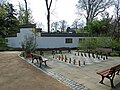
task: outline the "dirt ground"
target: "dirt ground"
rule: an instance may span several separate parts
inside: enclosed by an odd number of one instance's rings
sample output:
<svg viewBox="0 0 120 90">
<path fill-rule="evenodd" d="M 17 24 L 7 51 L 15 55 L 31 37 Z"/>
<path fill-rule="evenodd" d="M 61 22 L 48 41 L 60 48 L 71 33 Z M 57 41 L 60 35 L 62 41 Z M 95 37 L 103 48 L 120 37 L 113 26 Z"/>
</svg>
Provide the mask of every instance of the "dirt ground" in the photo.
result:
<svg viewBox="0 0 120 90">
<path fill-rule="evenodd" d="M 41 71 L 37 69 L 23 60 L 21 59 L 17 56 L 20 52 L 0 52 L 0 90 L 70 90 L 72 89 L 68 87 L 58 81 L 47 75 Z"/>
</svg>

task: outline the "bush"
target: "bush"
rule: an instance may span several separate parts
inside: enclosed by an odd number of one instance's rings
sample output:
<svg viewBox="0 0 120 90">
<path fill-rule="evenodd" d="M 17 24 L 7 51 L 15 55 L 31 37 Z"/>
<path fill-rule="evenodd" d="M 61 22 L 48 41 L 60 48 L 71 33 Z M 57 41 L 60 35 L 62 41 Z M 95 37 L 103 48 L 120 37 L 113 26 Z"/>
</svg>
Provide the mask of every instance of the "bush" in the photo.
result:
<svg viewBox="0 0 120 90">
<path fill-rule="evenodd" d="M 112 38 L 110 37 L 100 37 L 95 39 L 97 39 L 96 42 L 97 40 L 96 45 L 98 48 L 108 48 L 106 47 L 112 48 Z"/>
<path fill-rule="evenodd" d="M 8 50 L 8 47 L 6 43 L 8 41 L 4 38 L 0 38 L 0 51 L 3 51 Z"/>
<path fill-rule="evenodd" d="M 117 51 L 120 51 L 120 39 L 113 39 L 112 44 L 113 49 Z"/>
<path fill-rule="evenodd" d="M 98 48 L 103 48 L 110 47 L 108 48 L 112 47 L 112 38 L 108 37 L 99 37 L 97 38 L 86 38 L 82 39 L 79 43 L 79 46 L 78 47 L 85 50 L 92 50 Z"/>
<path fill-rule="evenodd" d="M 35 37 L 33 36 L 25 36 L 25 38 L 21 45 L 22 45 L 22 49 L 26 52 L 24 53 L 30 53 L 34 51 L 35 51 L 35 50 L 37 46 L 35 39 Z"/>
<path fill-rule="evenodd" d="M 95 49 L 96 47 L 96 38 L 86 38 L 82 39 L 79 43 L 79 48 L 83 49 L 84 50 L 89 50 L 87 49 L 91 50 L 89 49 Z"/>
</svg>

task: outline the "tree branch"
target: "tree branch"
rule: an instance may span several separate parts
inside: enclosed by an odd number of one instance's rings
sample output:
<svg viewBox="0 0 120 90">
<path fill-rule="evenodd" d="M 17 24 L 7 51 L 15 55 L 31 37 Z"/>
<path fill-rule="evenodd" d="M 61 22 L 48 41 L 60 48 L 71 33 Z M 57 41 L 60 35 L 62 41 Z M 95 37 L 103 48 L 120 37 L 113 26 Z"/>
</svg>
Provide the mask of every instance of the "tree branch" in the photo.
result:
<svg viewBox="0 0 120 90">
<path fill-rule="evenodd" d="M 45 0 L 46 4 L 47 10 L 49 9 L 48 4 L 48 0 Z"/>
<path fill-rule="evenodd" d="M 49 9 L 50 9 L 52 4 L 52 0 L 50 2 Z"/>
</svg>

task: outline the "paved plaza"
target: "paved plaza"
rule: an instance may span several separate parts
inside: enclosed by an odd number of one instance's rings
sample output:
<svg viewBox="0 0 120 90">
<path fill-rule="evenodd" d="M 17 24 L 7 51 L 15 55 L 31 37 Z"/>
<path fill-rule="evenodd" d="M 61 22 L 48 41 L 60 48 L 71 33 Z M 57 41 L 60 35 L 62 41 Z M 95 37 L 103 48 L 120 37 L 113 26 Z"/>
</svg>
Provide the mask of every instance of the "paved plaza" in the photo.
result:
<svg viewBox="0 0 120 90">
<path fill-rule="evenodd" d="M 7 54 L 0 53 L 0 67 L 2 71 L 0 71 L 1 76 L 0 77 L 2 81 L 0 82 L 0 86 L 2 89 L 3 90 L 9 90 L 5 88 L 13 88 L 10 90 L 16 90 L 11 86 L 13 85 L 16 83 L 17 83 L 15 87 L 16 89 L 17 87 L 17 85 L 22 85 L 25 83 L 24 87 L 25 86 L 29 86 L 31 88 L 28 90 L 36 90 L 34 89 L 34 87 L 39 88 L 45 88 L 40 90 L 72 90 L 70 89 L 79 90 L 113 90 L 111 89 L 110 85 L 110 81 L 107 79 L 104 80 L 104 84 L 100 84 L 99 81 L 101 80 L 101 76 L 95 73 L 98 71 L 100 71 L 114 66 L 120 64 L 120 57 L 109 57 L 109 58 L 105 60 L 99 59 L 94 59 L 93 61 L 93 58 L 83 57 L 75 55 L 75 52 L 70 53 L 72 54 L 65 53 L 64 55 L 68 56 L 67 57 L 67 58 L 71 57 L 73 61 L 74 59 L 78 60 L 81 60 L 81 65 L 70 63 L 67 60 L 66 62 L 54 57 L 54 59 L 52 55 L 45 55 L 45 58 L 48 58 L 47 65 L 48 65 L 47 67 L 43 65 L 42 66 L 41 68 L 37 67 L 40 66 L 36 63 L 33 64 L 32 65 L 30 57 L 29 59 L 21 59 L 15 56 L 18 54 L 20 54 L 21 53 L 16 53 L 8 52 L 10 53 L 6 55 L 8 56 L 3 56 Z M 114 90 L 120 90 L 120 75 L 117 75 L 114 80 L 114 83 L 116 87 Z M 46 81 L 47 85 L 45 86 L 41 86 L 42 84 L 37 84 L 40 83 L 41 82 L 40 79 L 42 79 L 42 82 L 43 84 L 43 79 L 45 79 L 44 82 L 45 83 Z M 83 66 L 83 61 L 87 60 L 86 61 L 88 62 L 84 65 Z M 46 78 L 41 77 L 41 73 L 44 75 L 45 75 Z M 26 84 L 27 80 L 30 83 Z M 32 81 L 36 83 L 36 84 L 33 84 Z M 6 77 L 3 75 L 9 75 Z M 16 67 L 11 67 L 14 65 Z M 61 54 L 57 54 L 55 55 L 59 55 Z M 5 71 L 9 71 L 9 73 L 7 72 Z M 8 78 L 12 78 L 12 79 L 8 79 Z M 57 80 L 54 81 L 54 78 L 55 79 Z M 37 69 L 33 68 L 36 67 Z M 42 70 L 44 72 L 41 72 Z M 21 80 L 18 79 L 21 78 Z M 6 81 L 4 81 L 5 78 Z M 13 78 L 15 80 L 12 80 Z M 37 90 L 39 90 L 39 89 L 35 89 Z M 9 59 L 8 57 L 9 55 Z M 14 69 L 15 71 L 13 71 Z M 16 71 L 16 73 L 14 72 Z M 2 78 L 4 77 L 4 79 Z M 53 80 L 51 80 L 52 78 Z M 23 83 L 22 81 L 23 79 Z M 23 90 L 25 90 L 24 88 Z M 22 75 L 19 75 L 20 74 Z M 46 80 L 47 79 L 49 80 Z M 60 82 L 57 82 L 58 81 Z M 11 82 L 13 83 L 10 83 Z M 30 85 L 31 84 L 33 85 Z M 69 87 L 66 87 L 67 86 Z M 62 88 L 59 88 L 60 87 Z M 58 88 L 60 89 L 57 89 Z"/>
<path fill-rule="evenodd" d="M 108 57 L 108 59 L 104 60 L 102 58 L 100 59 L 99 59 L 95 58 L 97 59 L 90 57 L 92 58 L 86 57 L 82 57 L 77 55 L 76 56 L 74 52 L 70 54 L 63 54 L 66 55 L 68 57 L 70 57 L 76 59 L 76 60 L 80 60 L 85 59 L 83 60 L 87 61 L 86 65 L 81 64 L 81 66 L 77 65 L 79 64 L 74 65 L 73 63 L 65 62 L 63 59 L 63 61 L 53 58 L 53 56 L 51 56 L 47 57 L 51 60 L 46 64 L 48 64 L 48 68 L 45 68 L 49 71 L 50 71 L 54 72 L 59 73 L 64 76 L 71 80 L 72 80 L 78 83 L 79 84 L 83 85 L 83 88 L 85 85 L 85 89 L 87 88 L 91 90 L 111 90 L 110 84 L 111 86 L 109 79 L 105 79 L 104 81 L 104 85 L 99 83 L 100 79 L 101 81 L 101 76 L 95 73 L 97 72 L 114 66 L 120 64 L 120 57 Z M 120 75 L 117 75 L 114 80 L 114 83 L 116 86 L 115 90 L 119 90 L 120 88 Z"/>
<path fill-rule="evenodd" d="M 95 58 L 83 57 L 76 55 L 75 56 L 75 52 L 70 53 L 72 54 L 68 53 L 63 54 L 62 55 L 67 57 L 67 58 L 71 57 L 73 61 L 74 59 L 78 60 L 81 60 L 81 66 L 80 66 L 77 64 L 74 65 L 73 62 L 69 63 L 69 61 L 59 60 L 58 58 L 59 57 L 55 58 L 56 56 L 60 56 L 61 54 L 56 54 L 55 56 L 54 54 L 54 59 L 52 55 L 50 56 L 48 55 L 47 57 L 45 54 L 45 57 L 49 59 L 48 63 L 47 61 L 48 67 L 46 67 L 43 65 L 41 69 L 47 73 L 49 75 L 65 84 L 70 87 L 77 90 L 107 90 L 111 90 L 110 81 L 107 79 L 104 80 L 104 85 L 99 83 L 100 79 L 101 81 L 101 76 L 95 73 L 97 72 L 114 66 L 120 64 L 120 57 L 108 57 L 108 59 L 104 60 L 101 58 L 99 59 Z M 112 90 L 119 90 L 120 88 L 120 75 L 119 75 L 114 78 L 114 83 L 116 86 L 116 88 Z M 84 65 L 83 66 L 83 61 L 88 62 Z M 31 62 L 30 58 L 28 62 Z M 36 62 L 35 64 L 37 65 Z M 71 83 L 72 82 L 74 83 Z"/>
<path fill-rule="evenodd" d="M 80 84 L 81 84 L 92 90 L 109 90 L 111 89 L 109 80 L 107 79 L 105 79 L 104 83 L 106 84 L 104 85 L 100 84 L 99 82 L 101 78 L 101 76 L 96 74 L 97 71 L 100 71 L 108 68 L 118 64 L 120 63 L 120 58 L 114 57 L 114 59 L 111 58 L 109 61 L 107 61 L 96 63 L 91 64 L 83 66 L 76 66 L 69 64 L 64 63 L 61 61 L 53 60 L 55 61 L 50 61 L 48 64 L 48 66 L 51 68 L 47 68 L 51 71 L 55 71 L 54 72 L 60 73 L 66 77 L 79 83 Z M 115 85 L 119 84 L 118 86 L 120 87 L 119 85 L 120 85 L 119 83 L 120 83 L 120 76 L 116 76 L 114 80 Z"/>
</svg>

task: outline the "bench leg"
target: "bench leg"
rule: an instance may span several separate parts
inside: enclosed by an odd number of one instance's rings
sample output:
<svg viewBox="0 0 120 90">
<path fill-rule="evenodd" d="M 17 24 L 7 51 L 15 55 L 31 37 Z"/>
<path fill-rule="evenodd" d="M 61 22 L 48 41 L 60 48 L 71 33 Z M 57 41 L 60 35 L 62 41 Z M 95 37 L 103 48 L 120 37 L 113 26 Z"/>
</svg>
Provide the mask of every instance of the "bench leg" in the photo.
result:
<svg viewBox="0 0 120 90">
<path fill-rule="evenodd" d="M 113 88 L 115 87 L 113 82 L 115 75 L 115 71 L 111 76 L 107 76 L 107 77 L 110 81 L 112 89 Z"/>
<path fill-rule="evenodd" d="M 45 66 L 47 66 L 46 60 L 45 62 L 44 60 Z"/>
<path fill-rule="evenodd" d="M 32 64 L 34 60 L 32 57 Z"/>
<path fill-rule="evenodd" d="M 102 79 L 99 83 L 103 84 L 103 81 L 105 77 L 103 76 L 102 75 Z"/>
<path fill-rule="evenodd" d="M 37 63 L 39 63 L 39 59 L 36 59 Z"/>
<path fill-rule="evenodd" d="M 42 63 L 43 62 L 44 62 L 45 66 L 47 66 L 47 65 L 46 61 L 42 61 L 40 61 L 40 63 L 39 67 L 41 67 Z"/>
<path fill-rule="evenodd" d="M 40 63 L 39 67 L 41 67 L 42 61 L 40 61 Z"/>
<path fill-rule="evenodd" d="M 113 83 L 113 79 L 110 79 L 112 89 L 113 88 L 115 87 Z"/>
<path fill-rule="evenodd" d="M 116 75 L 119 75 L 119 71 L 117 71 Z"/>
</svg>

